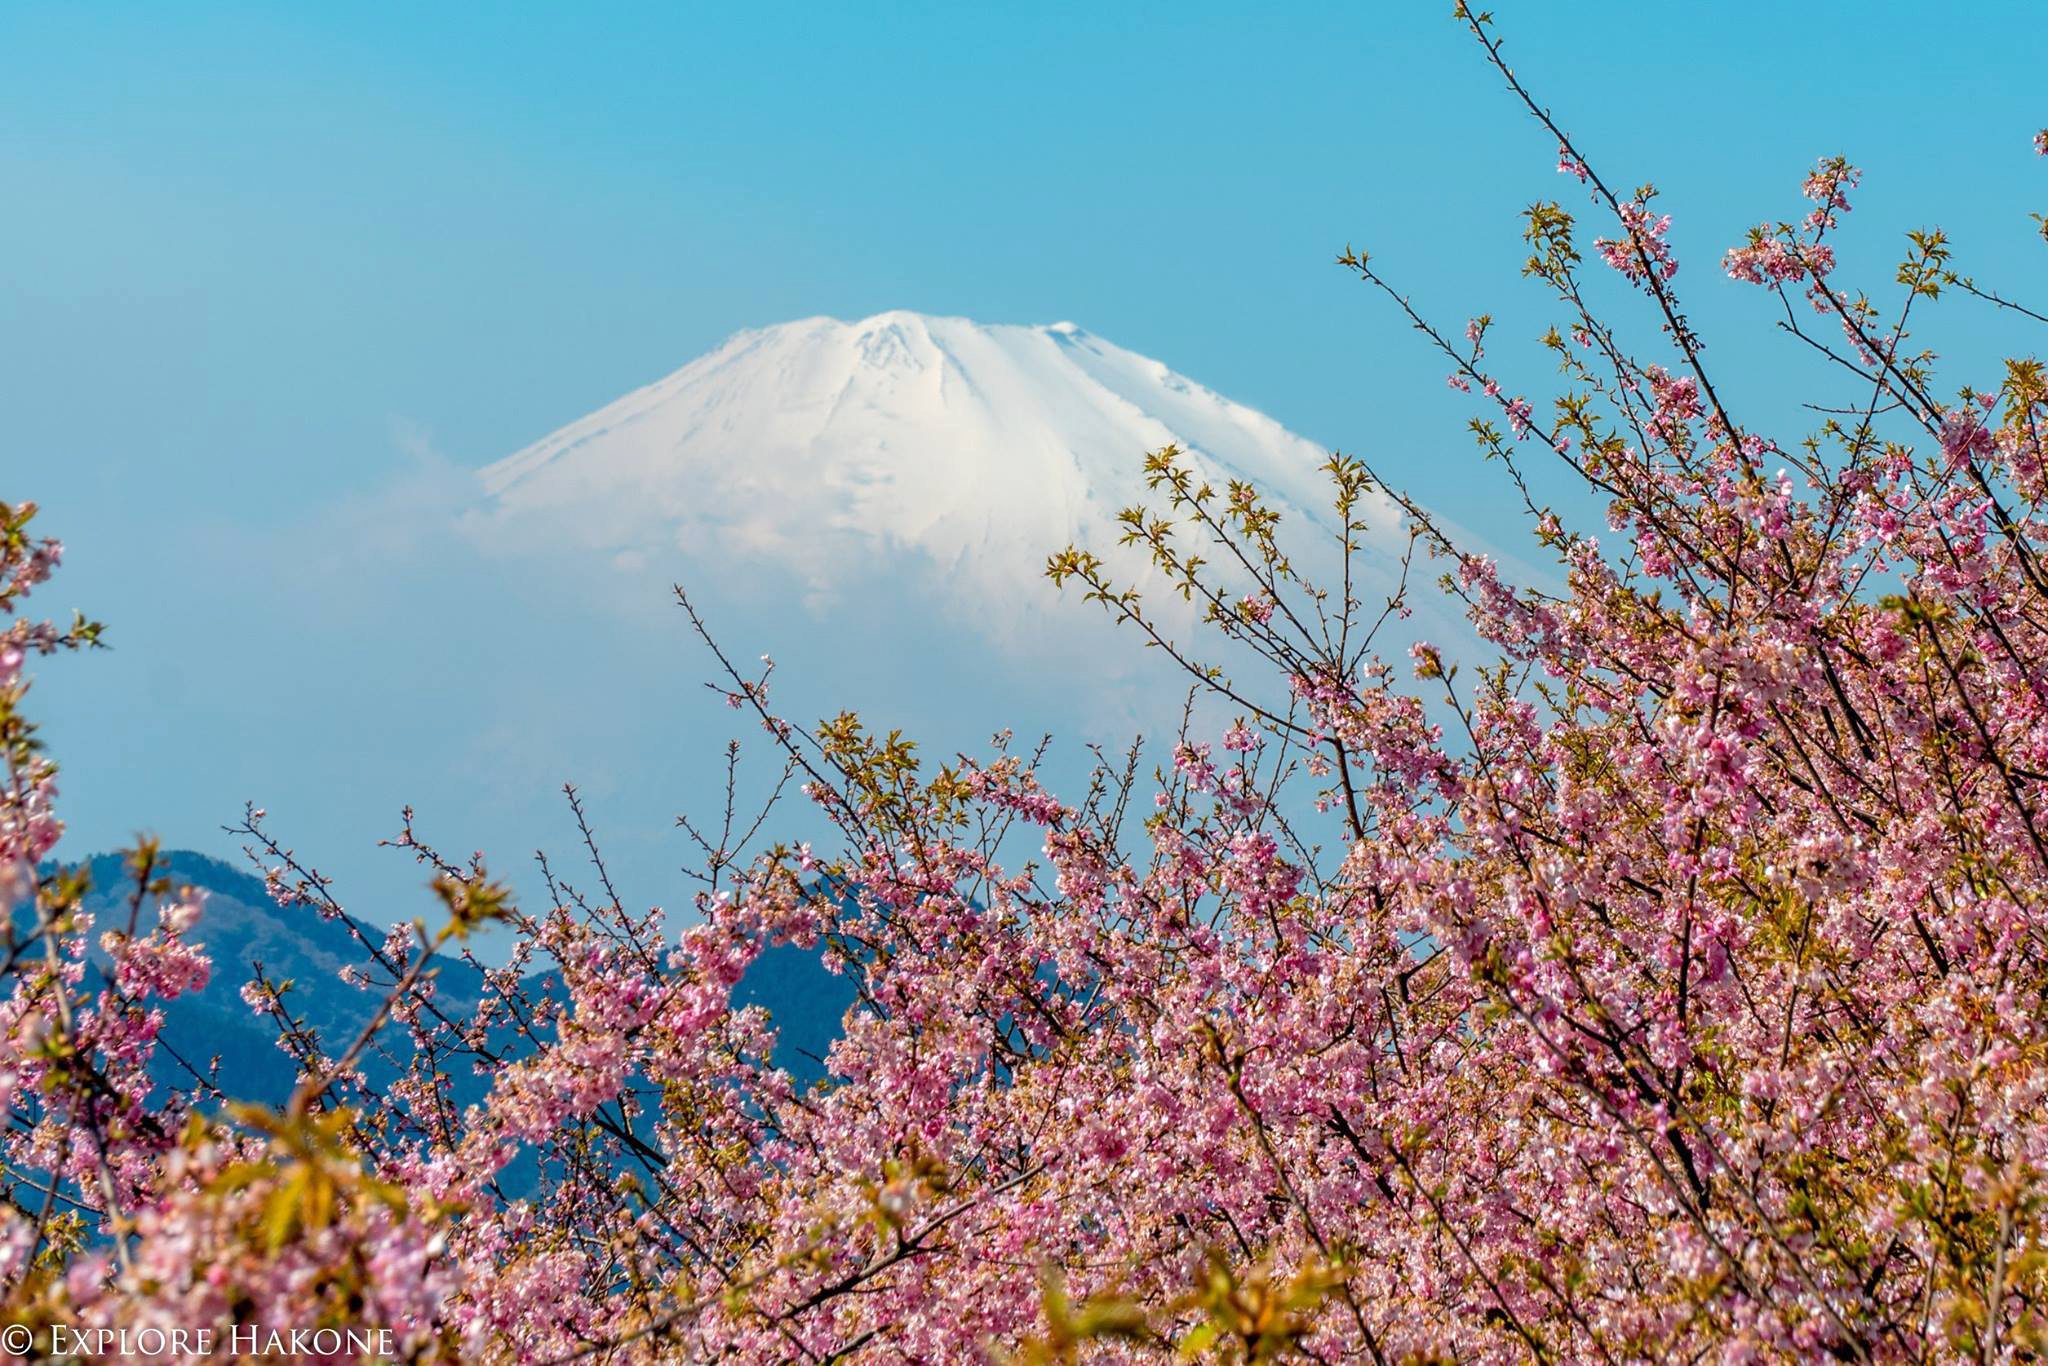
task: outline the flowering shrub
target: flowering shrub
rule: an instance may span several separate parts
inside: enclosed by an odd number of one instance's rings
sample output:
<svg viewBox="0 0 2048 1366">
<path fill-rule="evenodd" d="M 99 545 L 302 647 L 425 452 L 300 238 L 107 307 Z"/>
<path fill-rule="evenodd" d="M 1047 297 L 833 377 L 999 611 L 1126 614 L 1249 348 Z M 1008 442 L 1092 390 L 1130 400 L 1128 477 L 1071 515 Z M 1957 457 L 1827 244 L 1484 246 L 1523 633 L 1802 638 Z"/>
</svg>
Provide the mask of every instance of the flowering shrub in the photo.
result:
<svg viewBox="0 0 2048 1366">
<path fill-rule="evenodd" d="M 1188 732 L 1150 782 L 1136 752 L 1063 801 L 1008 746 L 940 768 L 846 715 L 809 732 L 774 713 L 770 685 L 718 656 L 724 697 L 763 726 L 789 776 L 845 836 L 839 855 L 749 842 L 766 821 L 727 814 L 688 923 L 628 908 L 597 861 L 594 893 L 547 873 L 553 905 L 528 913 L 484 872 L 400 835 L 433 875 L 442 921 L 373 932 L 251 812 L 245 831 L 280 902 L 348 925 L 379 1008 L 357 1038 L 321 1039 L 296 1016 L 288 983 L 247 985 L 303 1077 L 281 1112 L 229 1105 L 204 1069 L 160 1087 L 162 1001 L 208 981 L 203 900 L 167 884 L 142 844 L 127 925 L 92 934 L 77 876 L 50 869 L 52 776 L 21 717 L 23 652 L 91 643 L 98 628 L 14 624 L 0 640 L 0 892 L 13 904 L 0 1042 L 11 1207 L 0 1213 L 0 1271 L 14 1323 L 98 1328 L 387 1326 L 406 1360 L 1233 1361 L 2023 1360 L 2048 1349 L 2048 587 L 2042 540 L 2044 371 L 2032 358 L 1947 399 L 1906 325 L 1947 296 L 2026 311 L 1956 272 L 1940 233 L 1914 233 L 1891 310 L 1842 281 L 1833 254 L 1857 172 L 1833 159 L 1806 181 L 1804 218 L 1757 228 L 1721 265 L 1783 301 L 1787 327 L 1851 386 L 1810 440 L 1784 448 L 1725 407 L 1674 290 L 1681 264 L 1650 188 L 1619 194 L 1508 72 L 1484 17 L 1460 17 L 1560 150 L 1558 168 L 1611 226 L 1594 251 L 1662 326 L 1642 352 L 1591 307 L 1571 210 L 1531 208 L 1527 273 L 1555 294 L 1561 389 L 1542 412 L 1486 360 L 1487 317 L 1449 340 L 1356 253 L 1343 258 L 1438 346 L 1563 576 L 1559 593 L 1513 587 L 1411 506 L 1412 529 L 1499 658 L 1466 678 L 1452 647 L 1418 646 L 1402 669 L 1373 655 L 1374 625 L 1401 608 L 1303 581 L 1255 489 L 1214 487 L 1173 447 L 1147 462 L 1160 506 L 1127 513 L 1128 541 L 1201 606 L 1231 672 L 1174 638 L 1099 557 L 1069 548 L 1048 569 L 1177 658 L 1238 714 L 1212 742 Z M 856 992 L 820 1083 L 801 1084 L 778 1056 L 775 1022 L 733 996 L 751 962 L 783 943 L 815 950 Z M 517 945 L 472 1012 L 437 1004 L 434 968 L 485 922 L 508 922 Z M 1535 506 L 1523 466 L 1552 459 L 1607 500 L 1611 545 Z M 6 609 L 57 562 L 19 507 L 0 522 Z M 1341 455 L 1328 465 L 1346 558 L 1372 471 Z M 482 1104 L 453 1103 L 459 1073 L 490 1078 Z"/>
</svg>

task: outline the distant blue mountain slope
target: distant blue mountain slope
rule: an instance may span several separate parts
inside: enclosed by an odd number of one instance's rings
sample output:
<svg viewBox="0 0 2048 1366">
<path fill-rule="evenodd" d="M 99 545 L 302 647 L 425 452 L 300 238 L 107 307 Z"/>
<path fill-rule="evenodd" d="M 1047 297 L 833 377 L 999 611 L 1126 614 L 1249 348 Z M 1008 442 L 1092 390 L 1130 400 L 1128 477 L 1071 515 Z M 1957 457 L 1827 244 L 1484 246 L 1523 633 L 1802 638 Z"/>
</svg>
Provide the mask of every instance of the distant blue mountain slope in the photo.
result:
<svg viewBox="0 0 2048 1366">
<path fill-rule="evenodd" d="M 292 983 L 286 998 L 294 1016 L 317 1029 L 332 1054 L 358 1035 L 381 999 L 381 991 L 358 989 L 341 979 L 344 967 L 366 965 L 368 956 L 344 925 L 323 919 L 309 907 L 279 907 L 257 877 L 202 854 L 183 850 L 164 853 L 161 871 L 172 880 L 210 893 L 194 939 L 204 945 L 215 966 L 207 989 L 164 1004 L 164 1039 L 198 1070 L 217 1074 L 219 1087 L 232 1098 L 281 1105 L 297 1079 L 290 1059 L 278 1048 L 274 1023 L 253 1013 L 239 994 L 259 961 L 270 980 Z M 826 971 L 815 952 L 784 946 L 766 950 L 734 991 L 737 1003 L 763 1005 L 781 1030 L 777 1060 L 802 1083 L 824 1076 L 822 1061 L 855 997 L 851 981 Z M 125 925 L 133 883 L 122 855 L 106 854 L 88 861 L 93 890 L 87 902 L 99 930 Z M 435 1001 L 457 1018 L 474 1011 L 483 984 L 478 968 L 450 957 L 438 968 Z M 489 1078 L 464 1068 L 450 1080 L 458 1104 L 477 1102 L 488 1092 Z M 192 1080 L 175 1058 L 160 1056 L 156 1070 L 160 1084 L 189 1088 Z M 560 997 L 560 983 L 544 971 L 533 982 L 534 991 Z M 394 1060 L 372 1058 L 366 1067 L 373 1081 L 395 1068 Z M 504 1051 L 516 1056 L 531 1045 L 508 1039 Z M 105 959 L 94 949 L 94 990 Z M 392 1047 L 403 1037 L 395 1028 L 381 1036 Z M 153 923 L 154 906 L 145 906 L 142 924 Z"/>
</svg>

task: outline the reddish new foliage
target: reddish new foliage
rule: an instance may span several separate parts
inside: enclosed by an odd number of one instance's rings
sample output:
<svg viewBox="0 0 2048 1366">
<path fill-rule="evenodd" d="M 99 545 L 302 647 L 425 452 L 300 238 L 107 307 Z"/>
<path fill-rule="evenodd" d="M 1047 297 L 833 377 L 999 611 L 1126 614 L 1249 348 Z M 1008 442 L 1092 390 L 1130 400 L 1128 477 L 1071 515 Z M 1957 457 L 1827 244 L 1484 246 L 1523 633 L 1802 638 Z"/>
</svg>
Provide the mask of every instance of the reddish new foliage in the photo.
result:
<svg viewBox="0 0 2048 1366">
<path fill-rule="evenodd" d="M 1064 551 L 1049 568 L 1179 657 L 1241 717 L 1211 742 L 1185 734 L 1154 783 L 1112 767 L 1076 802 L 1041 791 L 1029 760 L 1007 752 L 929 772 L 907 743 L 842 718 L 809 733 L 774 714 L 765 675 L 722 684 L 846 838 L 839 856 L 711 840 L 698 913 L 675 920 L 563 889 L 543 914 L 521 912 L 482 872 L 403 839 L 435 872 L 447 928 L 365 932 L 321 880 L 249 821 L 279 899 L 355 926 L 382 1013 L 360 1039 L 314 1039 L 273 982 L 249 986 L 305 1077 L 284 1112 L 223 1107 L 202 1068 L 174 1095 L 149 1086 L 164 999 L 206 982 L 203 906 L 160 881 L 145 845 L 127 926 L 88 925 L 76 878 L 36 871 L 56 837 L 48 769 L 20 717 L 22 655 L 92 638 L 17 622 L 0 642 L 8 781 L 0 800 L 0 892 L 16 903 L 0 1042 L 11 1208 L 0 1215 L 0 1266 L 12 1319 L 35 1326 L 391 1325 L 403 1356 L 503 1361 L 1180 1360 L 1506 1361 L 2035 1359 L 2048 1340 L 2048 627 L 2042 365 L 2025 358 L 1947 398 L 1905 325 L 1944 298 L 2026 312 L 1953 271 L 1940 234 L 1914 234 L 1890 313 L 1839 278 L 1833 252 L 1857 173 L 1829 160 L 1806 182 L 1803 219 L 1757 229 L 1722 265 L 1784 300 L 1786 325 L 1851 394 L 1810 441 L 1784 448 L 1725 408 L 1674 291 L 1681 266 L 1651 191 L 1611 192 L 1581 150 L 1524 97 L 1605 223 L 1597 261 L 1662 328 L 1640 353 L 1593 308 L 1566 208 L 1530 210 L 1528 272 L 1556 294 L 1562 391 L 1544 412 L 1489 369 L 1482 318 L 1456 343 L 1430 327 L 1361 255 L 1344 259 L 1433 339 L 1484 411 L 1473 431 L 1527 500 L 1522 461 L 1560 462 L 1608 502 L 1604 544 L 1529 506 L 1563 588 L 1514 588 L 1410 512 L 1499 663 L 1443 643 L 1398 670 L 1372 654 L 1372 628 L 1391 608 L 1303 583 L 1254 489 L 1215 489 L 1172 448 L 1148 463 L 1162 508 L 1132 511 L 1130 540 L 1190 593 L 1239 669 L 1211 670 L 1089 552 Z M 775 1024 L 732 990 L 766 946 L 813 947 L 858 993 L 821 1083 L 800 1086 L 777 1058 Z M 482 921 L 510 921 L 519 946 L 472 1016 L 444 1013 L 433 996 L 435 958 Z M 6 519 L 3 609 L 48 573 L 56 548 L 26 538 L 26 506 Z M 1340 456 L 1329 467 L 1348 558 L 1369 471 Z M 362 1060 L 368 1048 L 409 1049 L 405 1076 L 373 1086 Z M 447 1076 L 485 1071 L 488 1100 L 456 1108 Z M 96 994 L 82 988 L 91 943 L 116 966 Z M 1519 95 L 1483 19 L 1473 34 Z"/>
</svg>

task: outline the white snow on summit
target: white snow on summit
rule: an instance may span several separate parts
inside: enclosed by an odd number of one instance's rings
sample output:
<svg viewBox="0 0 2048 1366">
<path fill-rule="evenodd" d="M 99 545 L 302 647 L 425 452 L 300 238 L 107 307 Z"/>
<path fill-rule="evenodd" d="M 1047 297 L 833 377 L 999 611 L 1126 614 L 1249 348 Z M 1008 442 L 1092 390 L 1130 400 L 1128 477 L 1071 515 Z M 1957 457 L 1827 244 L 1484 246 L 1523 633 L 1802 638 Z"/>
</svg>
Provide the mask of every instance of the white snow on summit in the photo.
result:
<svg viewBox="0 0 2048 1366">
<path fill-rule="evenodd" d="M 855 576 L 925 576 L 954 609 L 1013 618 L 1045 611 L 1056 597 L 1041 576 L 1048 553 L 1076 541 L 1117 564 L 1118 510 L 1146 499 L 1141 469 L 1145 453 L 1176 442 L 1213 478 L 1244 477 L 1284 508 L 1282 534 L 1321 539 L 1332 518 L 1321 467 L 1329 450 L 1151 360 L 1063 322 L 1045 326 L 993 325 L 895 310 L 853 323 L 817 317 L 738 334 L 715 351 L 486 468 L 481 476 L 499 517 L 536 516 L 630 568 L 683 556 L 756 563 L 795 575 L 813 605 L 827 604 Z M 1366 576 L 1384 595 L 1407 537 L 1393 502 L 1376 493 Z"/>
</svg>

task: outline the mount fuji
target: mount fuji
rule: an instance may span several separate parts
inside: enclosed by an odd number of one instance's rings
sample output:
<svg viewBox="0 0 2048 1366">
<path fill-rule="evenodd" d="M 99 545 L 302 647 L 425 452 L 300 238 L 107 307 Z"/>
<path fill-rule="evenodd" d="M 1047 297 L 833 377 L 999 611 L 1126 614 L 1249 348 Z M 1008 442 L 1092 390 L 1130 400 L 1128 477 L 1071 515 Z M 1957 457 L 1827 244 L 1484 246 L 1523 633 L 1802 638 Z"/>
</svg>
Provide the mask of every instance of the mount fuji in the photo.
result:
<svg viewBox="0 0 2048 1366">
<path fill-rule="evenodd" d="M 1066 323 L 1003 326 L 895 310 L 852 323 L 817 317 L 737 334 L 713 352 L 482 470 L 490 518 L 510 524 L 538 518 L 555 546 L 563 537 L 631 572 L 682 559 L 757 566 L 822 615 L 861 595 L 919 595 L 1010 651 L 1042 648 L 1051 622 L 1080 614 L 1042 579 L 1047 555 L 1071 542 L 1093 550 L 1145 587 L 1144 565 L 1116 558 L 1119 510 L 1144 500 L 1143 455 L 1173 442 L 1211 479 L 1245 478 L 1282 511 L 1291 554 L 1310 559 L 1305 540 L 1326 543 L 1334 522 L 1320 468 L 1329 450 L 1150 359 Z M 1363 600 L 1392 591 L 1409 537 L 1395 502 L 1376 490 L 1367 508 Z"/>
<path fill-rule="evenodd" d="M 747 739 L 737 781 L 742 824 L 775 786 L 781 756 L 701 685 L 720 678 L 669 594 L 681 582 L 730 659 L 774 655 L 774 709 L 800 727 L 851 710 L 875 730 L 902 729 L 929 759 L 986 754 L 992 731 L 1053 738 L 1042 772 L 1049 789 L 1072 801 L 1087 790 L 1094 744 L 1116 753 L 1142 733 L 1146 773 L 1183 722 L 1187 678 L 1134 631 L 1044 580 L 1046 557 L 1072 541 L 1097 553 L 1202 661 L 1228 667 L 1244 695 L 1285 706 L 1284 682 L 1213 648 L 1137 551 L 1120 546 L 1119 510 L 1146 501 L 1144 454 L 1175 442 L 1213 479 L 1246 478 L 1282 511 L 1280 539 L 1299 567 L 1331 584 L 1332 519 L 1320 470 L 1330 449 L 1166 366 L 1069 324 L 1009 327 L 895 311 L 853 322 L 816 318 L 740 333 L 699 359 L 479 471 L 424 450 L 417 475 L 272 533 L 231 564 L 243 615 L 318 624 L 292 638 L 292 687 L 193 693 L 220 699 L 173 752 L 157 726 L 129 739 L 195 776 L 181 798 L 195 815 L 163 831 L 171 844 L 220 851 L 216 827 L 253 798 L 300 840 L 317 831 L 319 860 L 357 910 L 380 924 L 412 914 L 422 876 L 409 857 L 376 849 L 406 802 L 441 848 L 485 851 L 515 881 L 529 849 L 569 859 L 582 843 L 559 794 L 574 782 L 628 899 L 683 908 L 696 888 L 677 869 L 701 861 L 675 820 L 720 829 L 729 742 Z M 1368 615 L 1396 582 L 1409 536 L 1393 500 L 1374 497 L 1354 587 Z M 1420 635 L 1450 649 L 1470 629 L 1430 587 L 1436 566 L 1419 565 L 1410 600 L 1416 613 L 1377 642 L 1389 659 Z M 762 838 L 830 838 L 807 804 L 786 796 Z M 114 803 L 84 839 L 104 847 L 161 811 Z M 254 635 L 222 673 L 255 677 L 278 666 L 270 636 Z M 72 770 L 76 788 L 121 790 L 124 769 Z M 1229 722 L 1217 702 L 1190 723 L 1210 739 Z M 549 890 L 531 877 L 518 885 L 530 904 Z"/>
</svg>

